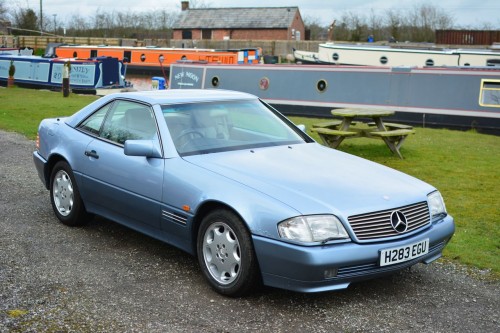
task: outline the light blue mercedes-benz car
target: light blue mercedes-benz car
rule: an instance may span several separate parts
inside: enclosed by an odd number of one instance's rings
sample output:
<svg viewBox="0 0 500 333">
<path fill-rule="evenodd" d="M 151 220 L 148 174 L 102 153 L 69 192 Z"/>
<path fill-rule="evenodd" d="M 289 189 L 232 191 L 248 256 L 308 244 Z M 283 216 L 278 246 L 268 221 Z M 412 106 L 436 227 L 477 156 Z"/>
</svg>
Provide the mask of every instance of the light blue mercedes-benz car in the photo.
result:
<svg viewBox="0 0 500 333">
<path fill-rule="evenodd" d="M 447 213 L 442 197 L 434 187 L 410 176 L 375 163 L 320 145 L 278 112 L 253 95 L 223 90 L 169 90 L 113 94 L 99 99 L 70 117 L 43 120 L 40 124 L 36 150 L 33 155 L 35 165 L 42 182 L 50 192 L 51 203 L 58 220 L 69 226 L 81 226 L 94 215 L 102 216 L 196 255 L 206 280 L 219 293 L 232 296 L 243 295 L 259 284 L 303 292 L 316 292 L 346 288 L 352 282 L 381 276 L 420 263 L 430 263 L 438 258 L 454 233 L 454 220 Z"/>
</svg>

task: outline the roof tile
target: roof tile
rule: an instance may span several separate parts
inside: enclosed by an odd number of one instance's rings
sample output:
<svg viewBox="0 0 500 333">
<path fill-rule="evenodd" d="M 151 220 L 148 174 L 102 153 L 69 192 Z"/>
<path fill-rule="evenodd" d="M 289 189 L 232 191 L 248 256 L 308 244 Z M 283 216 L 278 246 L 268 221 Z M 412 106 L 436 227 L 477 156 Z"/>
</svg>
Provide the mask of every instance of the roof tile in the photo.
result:
<svg viewBox="0 0 500 333">
<path fill-rule="evenodd" d="M 213 8 L 189 9 L 182 12 L 177 23 L 173 29 L 194 29 L 198 28 L 211 29 L 260 29 L 264 28 L 269 29 L 288 28 L 292 23 L 295 15 L 299 7 L 251 7 L 247 8 Z"/>
</svg>

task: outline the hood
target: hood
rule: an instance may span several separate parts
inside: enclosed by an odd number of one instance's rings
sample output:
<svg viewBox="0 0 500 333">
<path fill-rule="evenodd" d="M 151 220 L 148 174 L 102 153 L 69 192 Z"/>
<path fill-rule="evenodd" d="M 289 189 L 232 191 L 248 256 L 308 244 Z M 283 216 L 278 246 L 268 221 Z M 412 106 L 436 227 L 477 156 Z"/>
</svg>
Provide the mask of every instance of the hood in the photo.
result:
<svg viewBox="0 0 500 333">
<path fill-rule="evenodd" d="M 432 186 L 403 173 L 358 157 L 328 148 L 316 143 L 303 144 L 253 149 L 193 156 L 184 158 L 189 162 L 261 192 L 297 210 L 302 214 L 310 214 L 331 213 L 344 216 L 399 207 L 427 200 L 427 194 L 435 190 Z"/>
</svg>

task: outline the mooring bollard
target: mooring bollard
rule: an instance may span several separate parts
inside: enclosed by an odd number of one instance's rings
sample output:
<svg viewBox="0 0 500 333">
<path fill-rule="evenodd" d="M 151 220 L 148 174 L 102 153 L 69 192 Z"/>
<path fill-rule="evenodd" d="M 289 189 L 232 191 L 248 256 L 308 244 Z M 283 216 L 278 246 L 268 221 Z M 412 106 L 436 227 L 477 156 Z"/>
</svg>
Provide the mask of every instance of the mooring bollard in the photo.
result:
<svg viewBox="0 0 500 333">
<path fill-rule="evenodd" d="M 64 97 L 68 97 L 70 92 L 69 78 L 70 76 L 71 67 L 71 63 L 68 61 L 64 64 L 63 69 L 63 82 L 62 80 L 63 95 Z"/>
</svg>

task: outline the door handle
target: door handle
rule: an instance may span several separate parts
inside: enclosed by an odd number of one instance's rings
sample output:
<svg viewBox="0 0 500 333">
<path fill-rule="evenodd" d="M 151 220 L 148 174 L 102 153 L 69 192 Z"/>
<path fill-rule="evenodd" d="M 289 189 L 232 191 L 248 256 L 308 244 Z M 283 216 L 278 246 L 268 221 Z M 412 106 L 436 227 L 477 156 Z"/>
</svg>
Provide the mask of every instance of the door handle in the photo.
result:
<svg viewBox="0 0 500 333">
<path fill-rule="evenodd" d="M 99 157 L 99 156 L 95 150 L 87 151 L 89 150 L 85 151 L 85 155 L 93 158 L 98 159 Z"/>
</svg>

